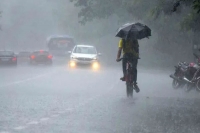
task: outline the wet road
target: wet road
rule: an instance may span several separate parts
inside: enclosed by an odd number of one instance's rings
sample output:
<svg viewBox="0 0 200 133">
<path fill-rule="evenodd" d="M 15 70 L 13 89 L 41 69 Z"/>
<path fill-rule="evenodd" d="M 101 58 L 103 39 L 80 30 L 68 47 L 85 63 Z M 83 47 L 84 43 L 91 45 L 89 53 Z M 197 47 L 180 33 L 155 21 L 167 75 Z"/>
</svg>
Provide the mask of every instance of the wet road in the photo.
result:
<svg viewBox="0 0 200 133">
<path fill-rule="evenodd" d="M 199 100 L 200 95 L 194 91 L 186 93 L 181 90 L 173 90 L 171 87 L 171 80 L 168 72 L 153 70 L 139 69 L 139 85 L 142 91 L 138 94 L 134 93 L 134 98 L 126 98 L 125 88 L 125 84 L 119 81 L 119 77 L 121 76 L 121 68 L 104 67 L 101 71 L 95 72 L 88 69 L 84 69 L 70 70 L 63 66 L 44 67 L 42 66 L 34 67 L 20 66 L 16 68 L 0 68 L 0 133 L 85 133 L 199 133 L 200 129 L 200 104 Z"/>
</svg>

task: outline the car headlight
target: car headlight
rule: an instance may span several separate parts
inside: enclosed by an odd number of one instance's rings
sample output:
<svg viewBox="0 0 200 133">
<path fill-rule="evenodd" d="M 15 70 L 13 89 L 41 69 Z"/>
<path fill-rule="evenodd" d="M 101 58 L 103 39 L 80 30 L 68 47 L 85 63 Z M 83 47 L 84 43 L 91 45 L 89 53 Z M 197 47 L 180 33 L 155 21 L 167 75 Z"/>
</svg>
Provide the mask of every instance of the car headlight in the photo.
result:
<svg viewBox="0 0 200 133">
<path fill-rule="evenodd" d="M 69 64 L 69 66 L 73 68 L 76 67 L 76 62 L 72 61 L 70 61 Z"/>
<path fill-rule="evenodd" d="M 93 62 L 92 64 L 92 68 L 95 69 L 99 69 L 100 66 L 98 62 Z"/>
</svg>

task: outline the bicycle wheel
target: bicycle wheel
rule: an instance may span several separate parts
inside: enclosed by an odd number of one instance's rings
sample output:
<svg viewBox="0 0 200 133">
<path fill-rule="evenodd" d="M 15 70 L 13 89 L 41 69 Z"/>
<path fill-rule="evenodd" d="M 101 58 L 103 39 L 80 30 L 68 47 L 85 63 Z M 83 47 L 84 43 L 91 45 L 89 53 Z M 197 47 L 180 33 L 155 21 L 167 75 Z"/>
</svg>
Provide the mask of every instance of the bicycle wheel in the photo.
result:
<svg viewBox="0 0 200 133">
<path fill-rule="evenodd" d="M 131 83 L 128 88 L 128 97 L 133 97 L 133 87 Z"/>
<path fill-rule="evenodd" d="M 127 97 L 132 97 L 133 95 L 133 84 L 131 82 L 131 75 L 129 74 L 127 74 L 126 81 L 126 89 Z"/>
</svg>

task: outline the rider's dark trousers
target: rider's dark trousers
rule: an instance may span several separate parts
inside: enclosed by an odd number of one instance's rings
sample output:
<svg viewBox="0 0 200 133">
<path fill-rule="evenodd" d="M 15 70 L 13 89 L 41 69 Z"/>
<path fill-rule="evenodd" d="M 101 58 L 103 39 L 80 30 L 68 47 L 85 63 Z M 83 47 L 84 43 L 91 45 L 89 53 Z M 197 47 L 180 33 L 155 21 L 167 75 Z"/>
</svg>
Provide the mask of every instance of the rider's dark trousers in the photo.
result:
<svg viewBox="0 0 200 133">
<path fill-rule="evenodd" d="M 127 55 L 130 59 L 131 58 L 131 60 L 128 60 L 132 62 L 133 66 L 133 82 L 136 83 L 137 83 L 137 69 L 138 59 L 133 58 L 132 56 L 132 59 L 129 54 L 124 54 L 123 57 L 127 57 Z M 126 74 L 126 66 L 127 60 L 125 59 L 122 60 L 122 65 L 124 77 Z"/>
</svg>

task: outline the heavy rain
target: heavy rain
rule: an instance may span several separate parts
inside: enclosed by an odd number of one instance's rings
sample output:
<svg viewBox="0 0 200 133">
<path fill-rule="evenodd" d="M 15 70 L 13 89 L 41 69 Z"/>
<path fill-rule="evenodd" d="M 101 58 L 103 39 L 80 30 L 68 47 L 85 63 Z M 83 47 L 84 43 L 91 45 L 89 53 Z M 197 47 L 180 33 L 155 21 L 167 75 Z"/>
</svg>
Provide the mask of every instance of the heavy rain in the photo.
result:
<svg viewBox="0 0 200 133">
<path fill-rule="evenodd" d="M 0 133 L 199 133 L 200 129 L 200 106 L 200 37 L 200 0 L 102 0 L 0 0 Z"/>
</svg>

